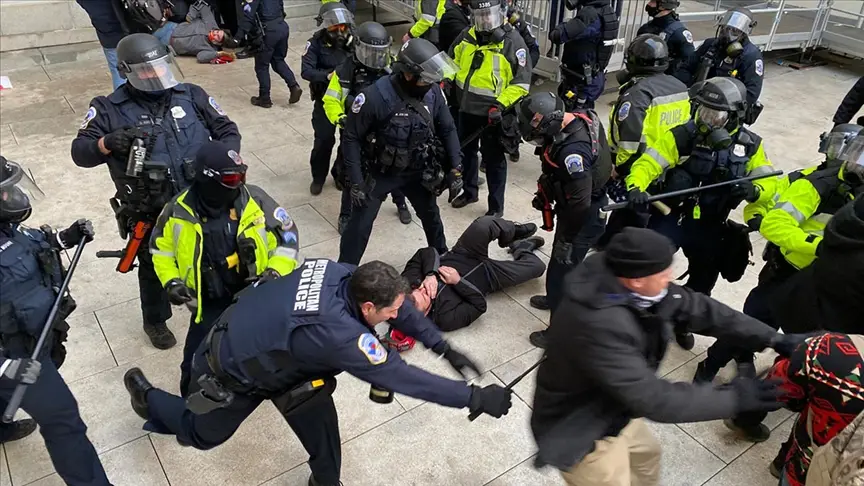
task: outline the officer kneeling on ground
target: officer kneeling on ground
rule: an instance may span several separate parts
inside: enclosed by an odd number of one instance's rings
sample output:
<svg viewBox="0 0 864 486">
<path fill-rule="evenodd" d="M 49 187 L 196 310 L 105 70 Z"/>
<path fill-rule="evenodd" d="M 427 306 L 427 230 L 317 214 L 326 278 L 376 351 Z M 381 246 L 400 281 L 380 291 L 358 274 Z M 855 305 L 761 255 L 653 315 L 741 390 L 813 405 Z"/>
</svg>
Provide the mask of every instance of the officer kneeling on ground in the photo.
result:
<svg viewBox="0 0 864 486">
<path fill-rule="evenodd" d="M 441 377 L 407 364 L 395 352 L 389 353 L 374 335 L 374 326 L 385 321 L 439 354 L 464 376 L 466 368 L 480 373 L 473 361 L 450 347 L 431 322 L 404 299 L 411 288 L 393 267 L 376 260 L 356 268 L 324 259 L 306 260 L 294 273 L 243 293 L 218 321 L 205 342 L 198 348 L 193 363 L 194 392 L 187 401 L 152 387 L 137 367 L 128 371 L 124 378 L 135 412 L 147 421 L 145 430 L 175 435 L 180 443 L 207 450 L 227 441 L 242 423 L 264 400 L 273 400 L 310 455 L 311 485 L 339 485 L 341 455 L 337 413 L 332 397 L 337 374 L 344 371 L 372 384 L 375 402 L 399 393 L 455 408 L 465 408 L 499 417 L 509 412 L 512 392 L 494 384 L 483 388 Z"/>
<path fill-rule="evenodd" d="M 422 224 L 428 244 L 444 254 L 448 249 L 436 199 L 445 184 L 450 188 L 449 200 L 456 197 L 462 186 L 461 171 L 461 155 L 456 128 L 438 83 L 456 73 L 456 67 L 450 58 L 425 39 L 410 39 L 401 49 L 392 75 L 383 77 L 356 96 L 346 120 L 342 146 L 345 168 L 349 181 L 353 208 L 340 242 L 339 262 L 358 264 L 364 253 L 380 206 L 387 194 L 400 188 L 411 203 Z M 361 153 L 368 142 L 367 153 L 374 154 L 365 181 L 362 174 Z"/>
<path fill-rule="evenodd" d="M 556 215 L 558 223 L 546 276 L 546 295 L 533 296 L 530 301 L 532 307 L 551 310 L 553 315 L 563 298 L 564 276 L 582 261 L 604 232 L 605 218 L 600 210 L 608 202 L 604 188 L 611 174 L 613 165 L 604 128 L 597 114 L 592 110 L 578 110 L 566 113 L 564 102 L 552 93 L 539 93 L 523 100 L 517 109 L 520 131 L 525 141 L 536 146 L 541 162 L 542 173 L 538 181 L 538 190 L 531 205 L 542 213 L 544 231 L 554 230 Z M 531 343 L 542 348 L 546 346 L 543 330 L 530 335 Z"/>
<path fill-rule="evenodd" d="M 122 233 L 133 235 L 142 222 L 150 228 L 166 202 L 191 184 L 193 176 L 192 163 L 199 148 L 211 139 L 223 141 L 239 153 L 241 136 L 235 123 L 229 119 L 216 101 L 197 85 L 179 82 L 174 75 L 176 66 L 169 50 L 150 34 L 132 34 L 119 41 L 117 52 L 120 72 L 128 81 L 108 96 L 94 98 L 71 149 L 72 158 L 77 166 L 88 168 L 106 164 L 118 192 L 110 201 Z M 139 291 L 145 331 L 154 347 L 165 350 L 176 344 L 176 339 L 164 322 L 172 316 L 169 302 L 153 267 L 147 245 L 151 233 L 149 228 L 144 234 L 137 254 Z M 129 154 L 134 144 L 136 157 L 145 149 L 141 166 L 128 164 Z"/>
<path fill-rule="evenodd" d="M 195 180 L 189 189 L 181 193 L 165 206 L 152 233 L 150 248 L 157 275 L 164 286 L 172 305 L 188 305 L 192 313 L 184 349 L 180 387 L 181 395 L 186 397 L 190 384 L 190 369 L 193 354 L 218 317 L 232 303 L 234 295 L 252 282 L 260 283 L 291 273 L 298 264 L 298 230 L 287 212 L 259 187 L 245 185 L 246 166 L 237 152 L 223 143 L 213 141 L 202 147 L 196 157 Z"/>
<path fill-rule="evenodd" d="M 28 385 L 20 407 L 33 418 L 0 425 L 0 441 L 5 442 L 21 439 L 33 432 L 38 424 L 55 469 L 65 483 L 74 486 L 109 485 L 108 480 L 94 448 L 86 435 L 86 426 L 81 419 L 75 399 L 57 370 L 66 354 L 62 344 L 69 328 L 65 320 L 77 305 L 68 293 L 60 303 L 53 330 L 48 337 L 38 360 L 30 359 L 62 285 L 64 273 L 60 251 L 78 245 L 85 240 L 92 240 L 94 233 L 90 222 L 82 219 L 58 234 L 46 225 L 37 230 L 20 225 L 32 214 L 31 199 L 43 194 L 21 166 L 0 156 L 0 325 L 0 411 L 5 409 L 18 384 Z"/>
<path fill-rule="evenodd" d="M 647 229 L 627 228 L 613 238 L 605 252 L 594 254 L 566 277 L 566 297 L 552 317 L 548 333 L 547 360 L 539 367 L 531 425 L 539 450 L 535 464 L 556 466 L 569 485 L 624 484 L 659 485 L 661 447 L 642 418 L 662 423 L 684 423 L 728 418 L 742 412 L 779 409 L 777 384 L 742 377 L 722 386 L 672 383 L 656 376 L 674 327 L 684 326 L 694 333 L 730 338 L 754 352 L 770 347 L 787 357 L 805 336 L 779 334 L 771 328 L 704 295 L 676 285 L 671 285 L 674 247 L 666 237 Z"/>
<path fill-rule="evenodd" d="M 638 29 L 637 35 L 652 34 L 660 36 L 668 46 L 669 62 L 665 73 L 674 76 L 684 83 L 689 83 L 690 75 L 684 70 L 695 53 L 692 34 L 680 20 L 675 10 L 680 6 L 680 0 L 649 0 L 644 9 L 652 19 Z"/>
</svg>

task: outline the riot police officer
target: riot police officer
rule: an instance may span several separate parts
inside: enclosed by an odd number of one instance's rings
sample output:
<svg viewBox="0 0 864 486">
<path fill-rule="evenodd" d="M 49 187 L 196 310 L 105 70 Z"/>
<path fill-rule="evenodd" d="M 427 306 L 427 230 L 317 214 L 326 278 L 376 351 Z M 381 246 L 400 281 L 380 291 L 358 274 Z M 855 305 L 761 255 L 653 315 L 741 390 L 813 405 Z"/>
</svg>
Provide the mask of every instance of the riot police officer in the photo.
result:
<svg viewBox="0 0 864 486">
<path fill-rule="evenodd" d="M 425 39 L 411 39 L 401 49 L 392 75 L 381 78 L 356 96 L 346 119 L 342 149 L 349 187 L 353 208 L 340 242 L 340 262 L 358 264 L 366 248 L 378 210 L 386 194 L 400 188 L 412 205 L 423 226 L 428 245 L 444 253 L 447 249 L 443 226 L 436 201 L 437 196 L 446 184 L 450 189 L 450 201 L 461 189 L 461 155 L 455 126 L 438 83 L 456 73 L 456 67 L 450 58 Z M 373 157 L 364 180 L 361 167 L 363 144 Z"/>
<path fill-rule="evenodd" d="M 505 111 L 521 98 L 527 95 L 530 88 L 532 66 L 526 45 L 519 33 L 507 22 L 503 20 L 501 0 L 471 0 L 470 4 L 473 12 L 473 27 L 462 31 L 450 48 L 450 53 L 458 66 L 452 93 L 459 107 L 459 139 L 465 141 L 474 136 L 464 147 L 466 180 L 464 193 L 451 202 L 454 208 L 461 208 L 478 201 L 479 176 L 478 143 L 485 166 L 489 187 L 487 215 L 501 217 L 503 213 L 507 171 L 505 153 L 513 153 L 518 150 L 519 137 L 512 114 L 505 117 Z M 505 127 L 513 127 L 509 132 Z"/>
<path fill-rule="evenodd" d="M 239 152 L 241 136 L 235 123 L 230 120 L 215 99 L 197 85 L 178 82 L 174 72 L 175 64 L 169 50 L 150 34 L 131 34 L 119 42 L 117 50 L 119 71 L 129 81 L 109 95 L 94 98 L 70 151 L 76 166 L 88 168 L 106 163 L 118 193 L 111 200 L 122 234 L 129 233 L 141 222 L 151 227 L 165 203 L 175 194 L 186 188 L 192 182 L 192 162 L 199 148 L 210 139 L 223 141 Z M 170 304 L 155 273 L 147 246 L 150 235 L 149 231 L 144 234 L 137 254 L 139 287 L 145 332 L 155 347 L 166 350 L 176 344 L 175 338 L 164 322 L 171 317 Z M 130 165 L 127 161 L 132 145 L 146 150 L 143 163 Z"/>
<path fill-rule="evenodd" d="M 264 108 L 272 108 L 270 71 L 271 67 L 286 83 L 290 91 L 289 104 L 297 103 L 301 98 L 303 91 L 296 79 L 294 73 L 285 61 L 288 51 L 288 42 L 290 30 L 285 18 L 283 0 L 242 0 L 242 15 L 239 21 L 238 31 L 234 38 L 241 39 L 246 38 L 255 50 L 254 68 L 259 85 L 259 95 L 250 98 L 251 104 Z"/>
<path fill-rule="evenodd" d="M 318 19 L 322 27 L 307 41 L 302 60 L 301 77 L 310 83 L 310 93 L 313 100 L 312 124 L 314 132 L 314 143 L 310 158 L 312 178 L 309 192 L 313 195 L 320 195 L 330 166 L 332 151 L 336 141 L 335 126 L 328 121 L 322 99 L 336 68 L 345 62 L 351 55 L 352 30 L 354 22 L 352 13 L 341 3 L 326 3 L 320 9 Z"/>
<path fill-rule="evenodd" d="M 184 397 L 189 390 L 191 357 L 216 319 L 232 302 L 234 295 L 250 283 L 286 275 L 298 265 L 299 232 L 287 212 L 259 187 L 245 185 L 246 166 L 238 153 L 222 142 L 212 141 L 200 148 L 195 160 L 195 179 L 191 186 L 171 200 L 162 211 L 152 234 L 150 245 L 154 267 L 173 305 L 188 305 L 192 311 L 181 367 L 180 391 Z"/>
<path fill-rule="evenodd" d="M 390 53 L 392 39 L 383 25 L 372 21 L 361 24 L 356 31 L 354 53 L 334 71 L 322 100 L 327 119 L 335 127 L 343 128 L 346 117 L 346 107 L 350 107 L 358 93 L 374 83 L 383 76 L 391 74 L 389 67 L 393 58 Z M 397 189 L 392 192 L 392 200 L 396 206 L 399 219 L 403 224 L 410 224 L 412 220 L 411 214 L 407 206 L 405 196 Z M 341 235 L 350 216 L 352 205 L 349 191 L 343 189 L 337 229 Z M 341 190 L 345 184 L 345 173 L 340 146 L 333 170 L 335 182 Z M 369 156 L 361 152 L 364 176 L 368 169 L 367 160 Z"/>
<path fill-rule="evenodd" d="M 146 421 L 145 430 L 175 435 L 179 443 L 204 450 L 223 444 L 264 400 L 272 400 L 310 455 L 310 485 L 339 485 L 341 454 L 337 412 L 331 395 L 336 385 L 336 375 L 344 371 L 372 384 L 370 399 L 389 404 L 395 392 L 455 408 L 468 407 L 474 412 L 500 417 L 508 412 L 511 404 L 510 391 L 494 384 L 482 388 L 435 375 L 401 361 L 398 352 L 389 352 L 374 334 L 374 326 L 388 319 L 391 326 L 415 338 L 448 361 L 452 367 L 464 375 L 467 370 L 480 371 L 470 359 L 449 346 L 435 326 L 404 298 L 411 288 L 393 267 L 375 260 L 356 268 L 324 259 L 310 259 L 290 275 L 244 292 L 217 322 L 206 341 L 198 349 L 192 366 L 197 390 L 187 401 L 152 387 L 138 368 L 133 368 L 123 377 L 134 409 Z"/>
<path fill-rule="evenodd" d="M 608 202 L 604 187 L 612 172 L 613 164 L 604 129 L 597 114 L 591 110 L 566 111 L 563 101 L 552 93 L 540 93 L 524 99 L 517 108 L 520 132 L 526 142 L 537 146 L 541 161 L 542 174 L 538 180 L 538 190 L 532 205 L 543 213 L 543 230 L 552 231 L 556 217 L 558 224 L 555 234 L 551 257 L 546 274 L 546 295 L 531 297 L 531 306 L 550 309 L 554 314 L 563 297 L 565 275 L 580 263 L 605 230 L 605 221 L 600 209 Z M 530 335 L 531 344 L 542 348 L 546 347 L 545 330 Z"/>
<path fill-rule="evenodd" d="M 751 11 L 745 8 L 733 8 L 725 13 L 718 24 L 715 38 L 705 40 L 690 59 L 686 68 L 692 80 L 686 84 L 693 84 L 715 77 L 730 77 L 740 80 L 747 89 L 747 103 L 752 107 L 758 100 L 762 89 L 764 70 L 764 64 L 761 50 L 749 40 L 749 36 L 756 25 L 756 21 Z"/>
<path fill-rule="evenodd" d="M 645 10 L 652 19 L 639 28 L 636 35 L 651 34 L 660 36 L 666 44 L 669 52 L 669 62 L 665 73 L 674 76 L 684 83 L 690 82 L 690 75 L 684 70 L 695 53 L 692 34 L 680 20 L 675 10 L 680 6 L 680 0 L 649 0 L 646 5 Z"/>
<path fill-rule="evenodd" d="M 76 401 L 57 369 L 65 353 L 61 348 L 68 326 L 64 321 L 75 308 L 75 301 L 67 293 L 61 301 L 53 330 L 42 349 L 42 355 L 36 360 L 30 359 L 62 284 L 64 270 L 60 251 L 92 239 L 94 235 L 91 223 L 81 219 L 65 230 L 56 233 L 46 225 L 37 230 L 20 225 L 32 214 L 31 199 L 43 194 L 20 165 L 0 157 L 0 323 L 0 409 L 5 409 L 18 383 L 28 386 L 20 406 L 38 425 L 55 469 L 65 483 L 73 486 L 96 485 L 110 485 L 93 446 L 86 436 L 86 426 L 81 419 Z M 31 420 L 0 426 L 0 435 L 9 440 L 16 440 L 36 429 Z"/>
<path fill-rule="evenodd" d="M 826 155 L 825 161 L 817 167 L 806 169 L 789 176 L 790 185 L 774 199 L 775 205 L 765 215 L 758 229 L 768 242 L 763 257 L 766 263 L 759 275 L 758 285 L 752 289 L 744 303 L 743 312 L 777 329 L 783 323 L 775 319 L 772 308 L 783 285 L 799 271 L 811 265 L 818 255 L 825 227 L 835 212 L 852 200 L 864 181 L 854 176 L 855 170 L 864 170 L 842 160 L 842 153 L 848 144 L 853 151 L 857 148 L 864 147 L 864 139 L 857 143 L 852 141 L 864 128 L 858 125 L 845 124 L 836 126 L 829 134 L 823 134 L 819 150 Z M 711 381 L 721 369 L 733 358 L 754 373 L 753 355 L 736 347 L 734 342 L 717 341 L 708 350 L 706 359 L 699 364 L 694 381 Z"/>
<path fill-rule="evenodd" d="M 439 29 L 439 25 L 442 17 L 445 12 L 447 0 L 414 0 L 415 5 L 414 24 L 402 38 L 402 42 L 404 43 L 413 38 L 422 38 L 428 40 L 439 48 Z M 446 51 L 446 47 L 440 50 Z"/>
<path fill-rule="evenodd" d="M 569 110 L 577 108 L 593 108 L 596 100 L 602 94 L 605 84 L 605 70 L 611 58 L 618 32 L 619 22 L 609 0 L 578 0 L 574 3 L 578 9 L 576 16 L 556 27 L 549 34 L 549 38 L 555 45 L 564 44 L 560 67 L 563 78 L 558 88 L 558 94 Z"/>
<path fill-rule="evenodd" d="M 695 118 L 664 133 L 653 150 L 646 150 L 633 165 L 625 180 L 631 206 L 638 209 L 645 206 L 648 188 L 665 170 L 665 182 L 653 192 L 660 193 L 769 173 L 773 170 L 765 152 L 761 137 L 744 127 L 754 122 L 753 116 L 759 113 L 748 109 L 746 87 L 735 78 L 717 77 L 690 88 L 691 100 L 695 107 Z M 673 209 L 669 215 L 652 214 L 648 227 L 665 235 L 684 251 L 689 263 L 687 287 L 709 296 L 722 270 L 725 277 L 729 254 L 726 244 L 738 228 L 726 224 L 729 213 L 743 201 L 753 204 L 772 196 L 775 178 L 766 178 L 753 181 L 743 181 L 728 187 L 699 193 L 677 200 L 663 201 Z"/>
</svg>

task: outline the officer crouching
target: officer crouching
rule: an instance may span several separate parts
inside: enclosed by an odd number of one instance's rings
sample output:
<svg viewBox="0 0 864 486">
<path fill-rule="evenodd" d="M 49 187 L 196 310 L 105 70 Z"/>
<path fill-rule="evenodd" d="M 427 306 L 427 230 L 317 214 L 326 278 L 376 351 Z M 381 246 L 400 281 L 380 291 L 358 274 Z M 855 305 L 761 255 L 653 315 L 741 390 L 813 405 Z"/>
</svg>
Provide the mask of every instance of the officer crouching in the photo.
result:
<svg viewBox="0 0 864 486">
<path fill-rule="evenodd" d="M 536 146 L 541 162 L 542 174 L 538 180 L 538 190 L 531 205 L 542 213 L 544 231 L 553 231 L 557 216 L 558 226 L 555 232 L 551 257 L 546 274 L 546 295 L 533 296 L 529 302 L 534 308 L 549 309 L 554 314 L 563 297 L 564 276 L 584 259 L 589 249 L 597 242 L 604 232 L 605 220 L 601 209 L 607 202 L 604 186 L 611 176 L 613 164 L 604 129 L 598 115 L 592 110 L 578 110 L 566 113 L 564 102 L 552 93 L 540 93 L 529 97 L 520 102 L 518 109 L 519 128 L 525 141 Z M 545 331 L 531 333 L 530 340 L 536 346 L 546 348 Z"/>
<path fill-rule="evenodd" d="M 137 367 L 128 371 L 124 378 L 135 412 L 147 421 L 145 430 L 176 435 L 178 442 L 204 450 L 223 444 L 264 400 L 273 401 L 310 455 L 311 485 L 339 485 L 341 454 L 337 412 L 331 395 L 336 385 L 335 376 L 343 370 L 373 385 L 378 394 L 392 397 L 388 390 L 453 408 L 466 408 L 498 417 L 506 414 L 511 406 L 511 392 L 497 385 L 479 387 L 438 376 L 405 363 L 396 352 L 389 352 L 374 334 L 374 326 L 385 321 L 444 357 L 462 375 L 468 369 L 480 372 L 470 359 L 450 347 L 431 322 L 404 299 L 411 288 L 393 267 L 376 260 L 356 268 L 324 259 L 306 260 L 296 272 L 241 294 L 237 302 L 225 311 L 193 359 L 193 393 L 187 401 L 152 386 Z"/>
<path fill-rule="evenodd" d="M 38 424 L 55 469 L 65 483 L 74 486 L 110 485 L 94 448 L 86 435 L 87 428 L 80 416 L 76 400 L 58 371 L 66 354 L 62 344 L 69 328 L 65 321 L 77 305 L 68 293 L 61 301 L 53 331 L 49 334 L 38 360 L 30 359 L 62 285 L 64 271 L 60 251 L 78 245 L 84 240 L 91 241 L 94 235 L 91 222 L 81 219 L 64 231 L 56 232 L 46 225 L 37 230 L 20 225 L 33 213 L 30 198 L 44 195 L 20 165 L 0 157 L 0 409 L 5 409 L 18 384 L 28 385 L 20 407 L 33 418 L 0 425 L 0 443 L 21 439 L 33 432 Z"/>
<path fill-rule="evenodd" d="M 181 394 L 186 397 L 190 384 L 190 369 L 192 356 L 218 316 L 231 304 L 235 294 L 251 283 L 260 283 L 291 273 L 298 264 L 299 232 L 287 212 L 259 187 L 245 185 L 246 166 L 237 152 L 221 142 L 213 141 L 202 147 L 195 159 L 195 179 L 192 185 L 166 205 L 158 220 L 151 238 L 151 252 L 156 272 L 173 305 L 187 305 L 192 312 L 184 349 L 180 387 Z"/>
<path fill-rule="evenodd" d="M 118 192 L 110 200 L 122 236 L 132 238 L 138 229 L 144 229 L 137 235 L 140 245 L 137 251 L 139 287 L 144 331 L 155 348 L 166 349 L 176 345 L 176 339 L 165 323 L 172 315 L 169 302 L 155 273 L 147 246 L 153 223 L 166 202 L 192 182 L 192 162 L 200 147 L 211 139 L 225 142 L 234 150 L 239 152 L 241 136 L 235 123 L 229 119 L 218 103 L 199 86 L 178 81 L 179 72 L 170 51 L 153 36 L 148 34 L 132 34 L 122 39 L 117 47 L 118 69 L 128 81 L 106 97 L 101 96 L 94 98 L 71 149 L 72 158 L 77 166 L 88 168 L 106 164 Z"/>
<path fill-rule="evenodd" d="M 353 209 L 340 241 L 339 262 L 359 264 L 365 250 L 380 206 L 387 194 L 400 189 L 413 206 L 426 234 L 427 244 L 443 254 L 448 250 L 436 198 L 446 184 L 450 189 L 449 200 L 453 200 L 461 189 L 461 154 L 455 125 L 438 83 L 456 74 L 456 67 L 451 58 L 424 39 L 410 39 L 401 49 L 392 75 L 381 78 L 356 96 L 346 119 L 342 149 L 350 190 Z M 374 160 L 370 161 L 368 175 L 363 179 L 361 167 L 361 153 L 364 144 L 368 144 L 367 153 L 373 154 Z"/>
</svg>

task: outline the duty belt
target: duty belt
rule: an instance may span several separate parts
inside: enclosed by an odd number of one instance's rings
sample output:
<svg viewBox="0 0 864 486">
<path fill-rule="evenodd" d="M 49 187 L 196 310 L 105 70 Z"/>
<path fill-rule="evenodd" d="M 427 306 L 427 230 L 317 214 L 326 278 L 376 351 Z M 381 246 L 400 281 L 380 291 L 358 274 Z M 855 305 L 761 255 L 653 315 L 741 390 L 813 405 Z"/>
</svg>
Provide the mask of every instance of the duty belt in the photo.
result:
<svg viewBox="0 0 864 486">
<path fill-rule="evenodd" d="M 221 342 L 227 329 L 227 319 L 220 319 L 218 323 L 210 330 L 206 339 L 207 348 L 204 353 L 208 366 L 216 379 L 227 389 L 237 393 L 248 393 L 252 387 L 244 385 L 226 372 L 221 365 L 221 361 L 219 355 L 221 348 Z"/>
</svg>

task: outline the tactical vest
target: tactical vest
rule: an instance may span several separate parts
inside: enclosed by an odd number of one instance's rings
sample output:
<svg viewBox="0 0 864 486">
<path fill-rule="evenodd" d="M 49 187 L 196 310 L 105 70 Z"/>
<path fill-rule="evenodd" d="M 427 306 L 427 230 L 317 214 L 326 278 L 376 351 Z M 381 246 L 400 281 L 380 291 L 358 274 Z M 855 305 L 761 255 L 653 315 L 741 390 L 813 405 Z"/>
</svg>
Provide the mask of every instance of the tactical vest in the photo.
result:
<svg viewBox="0 0 864 486">
<path fill-rule="evenodd" d="M 431 89 L 419 103 L 424 105 L 429 116 L 429 122 L 411 104 L 401 98 L 394 88 L 391 75 L 377 80 L 375 84 L 390 114 L 375 133 L 374 151 L 378 168 L 383 172 L 396 173 L 406 169 L 422 169 L 430 160 L 428 151 L 435 138 L 430 108 L 435 102 L 435 91 Z"/>
<path fill-rule="evenodd" d="M 613 166 L 613 162 L 606 138 L 602 132 L 602 125 L 598 116 L 593 110 L 580 110 L 573 113 L 577 118 L 568 125 L 555 141 L 544 152 L 541 169 L 545 173 L 553 175 L 559 182 L 566 183 L 570 181 L 571 177 L 566 167 L 561 166 L 563 161 L 560 156 L 563 148 L 572 143 L 584 142 L 591 146 L 595 157 L 589 161 L 594 193 L 602 192 L 605 184 L 611 176 Z"/>
<path fill-rule="evenodd" d="M 347 70 L 349 76 L 343 80 L 340 75 L 340 86 L 344 89 L 348 89 L 348 95 L 345 97 L 343 105 L 347 110 L 353 103 L 354 99 L 358 93 L 375 83 L 377 80 L 390 74 L 392 72 L 388 67 L 383 70 L 373 70 L 366 67 L 353 58 L 346 61 L 346 63 L 350 63 L 351 69 Z"/>
<path fill-rule="evenodd" d="M 23 227 L 12 231 L 12 237 L 5 229 L 0 235 L 0 346 L 20 352 L 30 352 L 37 339 L 40 334 L 57 295 L 53 287 L 59 288 L 62 282 L 60 265 L 43 232 Z"/>
<path fill-rule="evenodd" d="M 601 24 L 601 30 L 603 43 L 597 45 L 597 72 L 604 72 L 610 61 L 614 50 L 615 45 L 613 41 L 617 40 L 619 27 L 619 20 L 613 8 L 607 3 L 599 13 Z"/>
<path fill-rule="evenodd" d="M 174 88 L 170 89 L 170 99 L 168 103 L 142 105 L 127 95 L 125 90 L 118 90 L 107 97 L 122 120 L 122 126 L 134 126 L 140 128 L 147 136 L 144 142 L 147 148 L 146 160 L 164 163 L 169 172 L 169 183 L 164 189 L 169 192 L 161 203 L 162 207 L 175 194 L 188 187 L 193 179 L 192 165 L 199 148 L 210 140 L 210 133 L 202 118 L 190 93 L 184 85 L 179 85 L 181 89 Z M 144 194 L 138 186 L 145 183 L 144 177 L 133 178 L 126 175 L 126 162 L 110 158 L 108 163 L 110 173 L 118 192 L 118 198 L 127 202 L 136 202 L 131 200 Z M 161 208 L 158 201 L 154 201 L 154 206 Z"/>
</svg>

